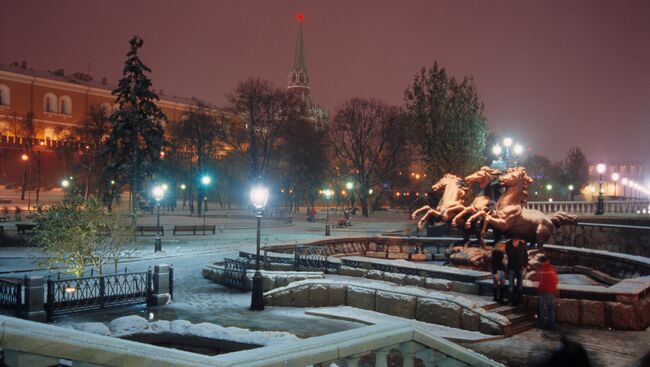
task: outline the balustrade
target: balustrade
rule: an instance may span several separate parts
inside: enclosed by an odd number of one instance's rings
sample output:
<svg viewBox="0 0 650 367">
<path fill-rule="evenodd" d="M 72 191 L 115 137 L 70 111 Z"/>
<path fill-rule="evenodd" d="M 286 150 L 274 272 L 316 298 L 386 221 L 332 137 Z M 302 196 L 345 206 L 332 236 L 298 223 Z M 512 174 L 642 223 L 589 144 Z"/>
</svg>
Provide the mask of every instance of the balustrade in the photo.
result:
<svg viewBox="0 0 650 367">
<path fill-rule="evenodd" d="M 586 214 L 595 213 L 597 204 L 595 201 L 588 202 L 584 201 L 556 201 L 552 202 L 542 201 L 532 201 L 527 203 L 527 208 L 541 211 L 545 213 L 551 213 L 557 211 L 565 211 L 574 214 Z M 635 214 L 643 209 L 650 210 L 650 200 L 605 200 L 605 213 L 626 213 Z"/>
</svg>

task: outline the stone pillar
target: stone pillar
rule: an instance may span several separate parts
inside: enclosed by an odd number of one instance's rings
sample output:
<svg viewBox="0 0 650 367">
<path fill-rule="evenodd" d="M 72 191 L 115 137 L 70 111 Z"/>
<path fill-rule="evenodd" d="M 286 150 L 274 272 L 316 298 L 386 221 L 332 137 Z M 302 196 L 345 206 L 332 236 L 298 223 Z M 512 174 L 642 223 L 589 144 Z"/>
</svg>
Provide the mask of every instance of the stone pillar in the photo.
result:
<svg viewBox="0 0 650 367">
<path fill-rule="evenodd" d="M 375 350 L 375 367 L 388 367 L 388 363 L 387 359 L 391 349 L 390 347 L 386 348 L 382 348 L 377 350 Z"/>
<path fill-rule="evenodd" d="M 170 266 L 166 264 L 162 264 L 154 266 L 153 279 L 153 291 L 151 297 L 151 305 L 157 306 L 158 305 L 164 305 L 168 303 L 171 299 L 169 283 L 169 278 Z"/>
<path fill-rule="evenodd" d="M 23 318 L 34 321 L 41 322 L 46 321 L 46 314 L 44 308 L 44 278 L 41 276 L 31 276 L 24 279 L 24 306 L 21 314 Z"/>
<path fill-rule="evenodd" d="M 424 346 L 420 344 L 413 341 L 402 343 L 399 345 L 399 349 L 403 357 L 403 367 L 414 367 L 415 363 L 414 359 L 416 354 L 417 353 L 425 348 Z"/>
</svg>

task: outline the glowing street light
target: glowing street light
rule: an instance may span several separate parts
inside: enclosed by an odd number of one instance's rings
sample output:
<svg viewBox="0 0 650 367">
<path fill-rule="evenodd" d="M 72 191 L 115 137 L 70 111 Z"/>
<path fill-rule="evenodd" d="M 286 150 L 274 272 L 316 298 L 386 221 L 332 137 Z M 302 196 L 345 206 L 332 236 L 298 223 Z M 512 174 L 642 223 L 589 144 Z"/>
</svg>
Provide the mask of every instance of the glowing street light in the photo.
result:
<svg viewBox="0 0 650 367">
<path fill-rule="evenodd" d="M 331 197 L 333 194 L 333 190 L 329 189 L 326 189 L 321 192 L 324 194 L 326 201 L 326 219 L 325 232 L 325 236 L 329 236 L 330 235 L 329 216 L 329 201 Z"/>
<path fill-rule="evenodd" d="M 506 148 L 510 148 L 508 147 L 512 146 L 513 142 L 512 138 L 508 137 L 507 137 L 503 139 L 503 144 Z"/>
<path fill-rule="evenodd" d="M 552 184 L 547 184 L 546 186 L 546 190 L 549 191 L 551 191 L 553 187 Z"/>
<path fill-rule="evenodd" d="M 160 204 L 164 196 L 165 190 L 160 186 L 155 186 L 152 191 L 153 197 L 156 202 L 157 210 L 156 238 L 154 243 L 155 247 L 155 252 L 161 251 L 160 225 Z"/>
<path fill-rule="evenodd" d="M 596 167 L 596 170 L 599 175 L 599 191 L 598 198 L 596 215 L 603 215 L 604 213 L 604 199 L 602 190 L 603 178 L 603 174 L 605 173 L 606 169 L 606 165 L 603 163 L 598 163 Z"/>
<path fill-rule="evenodd" d="M 497 156 L 500 156 L 502 152 L 502 148 L 501 146 L 497 144 L 498 145 L 494 145 L 492 149 L 493 154 Z"/>
<path fill-rule="evenodd" d="M 621 183 L 623 187 L 623 197 L 625 200 L 626 196 L 626 187 L 628 184 L 628 178 L 624 177 L 621 179 Z"/>
<path fill-rule="evenodd" d="M 61 181 L 61 184 L 63 188 L 65 188 L 69 187 L 70 183 L 67 179 L 65 179 Z"/>
<path fill-rule="evenodd" d="M 256 249 L 256 262 L 255 273 L 253 277 L 252 296 L 250 310 L 264 310 L 263 289 L 262 276 L 260 270 L 260 249 L 261 227 L 261 219 L 268 200 L 269 190 L 259 182 L 250 192 L 250 199 L 255 211 L 257 222 Z"/>
<path fill-rule="evenodd" d="M 521 155 L 523 153 L 524 149 L 522 145 L 518 143 L 514 145 L 513 151 L 515 155 Z"/>
<path fill-rule="evenodd" d="M 201 183 L 203 187 L 203 235 L 207 234 L 206 233 L 206 226 L 207 204 L 207 187 L 211 182 L 211 177 L 207 175 L 203 175 L 201 179 Z"/>
</svg>

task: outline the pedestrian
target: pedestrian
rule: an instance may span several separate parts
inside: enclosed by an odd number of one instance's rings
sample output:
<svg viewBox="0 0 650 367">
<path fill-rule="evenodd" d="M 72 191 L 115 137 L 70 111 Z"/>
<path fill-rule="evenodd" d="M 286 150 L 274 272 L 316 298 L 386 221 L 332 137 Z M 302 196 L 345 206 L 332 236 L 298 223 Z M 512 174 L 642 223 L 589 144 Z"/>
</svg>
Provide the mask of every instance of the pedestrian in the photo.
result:
<svg viewBox="0 0 650 367">
<path fill-rule="evenodd" d="M 509 289 L 509 300 L 512 306 L 517 306 L 521 298 L 523 291 L 523 283 L 522 285 L 524 271 L 528 264 L 528 259 L 527 246 L 525 242 L 521 240 L 513 238 L 507 242 L 506 248 L 506 252 L 508 263 L 507 267 L 508 271 Z"/>
<path fill-rule="evenodd" d="M 492 251 L 491 258 L 491 268 L 493 280 L 493 301 L 501 303 L 505 303 L 504 296 L 506 289 L 506 279 L 505 274 L 506 266 L 505 268 L 504 258 L 505 244 L 500 242 L 495 245 Z"/>
<path fill-rule="evenodd" d="M 546 325 L 550 331 L 555 329 L 555 298 L 559 294 L 557 285 L 558 283 L 558 276 L 555 267 L 551 265 L 547 258 L 543 253 L 538 257 L 538 261 L 542 264 L 538 267 L 537 272 L 539 281 L 538 290 L 539 295 L 538 306 L 539 328 L 544 329 Z M 548 323 L 545 319 L 548 314 Z"/>
</svg>

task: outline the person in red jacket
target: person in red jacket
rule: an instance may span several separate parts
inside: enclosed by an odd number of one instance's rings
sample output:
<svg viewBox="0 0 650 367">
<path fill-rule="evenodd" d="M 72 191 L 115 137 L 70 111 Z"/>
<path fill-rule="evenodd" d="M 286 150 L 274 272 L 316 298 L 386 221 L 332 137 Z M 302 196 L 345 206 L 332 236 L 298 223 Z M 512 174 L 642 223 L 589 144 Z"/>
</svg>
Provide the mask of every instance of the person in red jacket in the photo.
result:
<svg viewBox="0 0 650 367">
<path fill-rule="evenodd" d="M 559 294 L 557 286 L 558 284 L 558 275 L 554 266 L 550 264 L 546 256 L 542 254 L 537 258 L 541 264 L 538 268 L 537 272 L 539 279 L 538 291 L 539 295 L 538 305 L 539 327 L 540 329 L 544 329 L 546 325 L 545 317 L 548 312 L 548 330 L 555 330 L 555 297 Z"/>
</svg>

